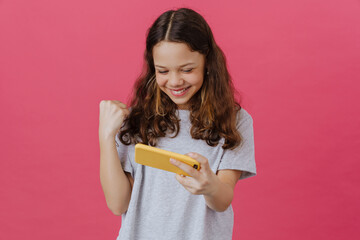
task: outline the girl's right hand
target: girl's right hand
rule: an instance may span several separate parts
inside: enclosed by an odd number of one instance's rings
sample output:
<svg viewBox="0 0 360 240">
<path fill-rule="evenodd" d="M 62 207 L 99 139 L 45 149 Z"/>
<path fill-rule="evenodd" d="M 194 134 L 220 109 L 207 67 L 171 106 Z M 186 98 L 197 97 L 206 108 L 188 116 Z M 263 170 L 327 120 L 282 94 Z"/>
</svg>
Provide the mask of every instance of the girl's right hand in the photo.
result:
<svg viewBox="0 0 360 240">
<path fill-rule="evenodd" d="M 127 106 L 123 103 L 119 101 L 115 100 L 103 100 L 100 102 L 99 131 L 99 137 L 102 138 L 115 138 L 115 136 L 118 132 L 123 123 L 123 122 L 125 118 L 129 113 Z"/>
</svg>

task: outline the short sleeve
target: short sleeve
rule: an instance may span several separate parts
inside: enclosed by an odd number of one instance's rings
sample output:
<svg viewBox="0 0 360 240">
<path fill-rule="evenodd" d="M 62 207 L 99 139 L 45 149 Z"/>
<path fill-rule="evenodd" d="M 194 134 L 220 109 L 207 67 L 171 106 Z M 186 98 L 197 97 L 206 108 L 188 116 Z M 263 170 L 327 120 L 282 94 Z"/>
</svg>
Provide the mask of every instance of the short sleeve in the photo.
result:
<svg viewBox="0 0 360 240">
<path fill-rule="evenodd" d="M 118 133 L 115 138 L 116 146 L 119 158 L 121 162 L 122 167 L 125 172 L 129 172 L 134 178 L 134 173 L 128 153 L 128 146 L 123 144 L 119 139 L 119 133 Z"/>
<path fill-rule="evenodd" d="M 240 179 L 243 179 L 254 176 L 256 175 L 255 152 L 254 141 L 253 124 L 253 120 L 251 116 L 245 109 L 241 108 L 237 116 L 237 129 L 241 136 L 241 144 L 234 149 L 226 149 L 220 162 L 218 170 L 231 169 L 237 170 L 241 170 L 242 172 Z"/>
</svg>

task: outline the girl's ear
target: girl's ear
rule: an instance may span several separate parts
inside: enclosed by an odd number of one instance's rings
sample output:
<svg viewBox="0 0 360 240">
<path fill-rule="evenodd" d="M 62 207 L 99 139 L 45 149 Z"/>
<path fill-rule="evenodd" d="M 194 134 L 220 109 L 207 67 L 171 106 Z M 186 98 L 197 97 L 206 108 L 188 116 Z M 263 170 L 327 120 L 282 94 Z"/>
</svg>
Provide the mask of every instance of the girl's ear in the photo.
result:
<svg viewBox="0 0 360 240">
<path fill-rule="evenodd" d="M 206 66 L 204 69 L 204 73 L 205 75 L 209 75 L 209 70 L 207 69 L 210 69 Z"/>
</svg>

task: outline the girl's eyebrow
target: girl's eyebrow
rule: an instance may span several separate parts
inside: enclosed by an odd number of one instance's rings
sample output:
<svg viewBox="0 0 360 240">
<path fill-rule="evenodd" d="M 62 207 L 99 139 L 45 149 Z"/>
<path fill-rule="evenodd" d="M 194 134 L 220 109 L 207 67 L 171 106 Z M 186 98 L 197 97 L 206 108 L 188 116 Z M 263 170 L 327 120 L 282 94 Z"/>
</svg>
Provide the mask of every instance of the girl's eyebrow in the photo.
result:
<svg viewBox="0 0 360 240">
<path fill-rule="evenodd" d="M 193 64 L 195 63 L 192 62 L 188 62 L 190 63 L 187 63 L 179 66 L 182 67 Z M 154 65 L 157 67 L 162 68 L 166 68 L 166 67 L 158 65 Z"/>
</svg>

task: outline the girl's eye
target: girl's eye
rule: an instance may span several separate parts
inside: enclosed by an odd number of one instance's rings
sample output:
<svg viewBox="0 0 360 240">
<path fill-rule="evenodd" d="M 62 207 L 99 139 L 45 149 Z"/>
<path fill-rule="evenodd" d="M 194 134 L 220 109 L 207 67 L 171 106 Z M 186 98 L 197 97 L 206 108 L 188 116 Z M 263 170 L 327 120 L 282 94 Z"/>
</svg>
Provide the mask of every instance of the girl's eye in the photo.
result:
<svg viewBox="0 0 360 240">
<path fill-rule="evenodd" d="M 192 67 L 191 69 L 181 70 L 184 72 L 188 73 L 192 71 L 193 69 Z M 163 74 L 169 73 L 167 72 L 169 71 L 162 71 L 158 70 L 158 73 Z"/>
</svg>

